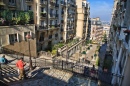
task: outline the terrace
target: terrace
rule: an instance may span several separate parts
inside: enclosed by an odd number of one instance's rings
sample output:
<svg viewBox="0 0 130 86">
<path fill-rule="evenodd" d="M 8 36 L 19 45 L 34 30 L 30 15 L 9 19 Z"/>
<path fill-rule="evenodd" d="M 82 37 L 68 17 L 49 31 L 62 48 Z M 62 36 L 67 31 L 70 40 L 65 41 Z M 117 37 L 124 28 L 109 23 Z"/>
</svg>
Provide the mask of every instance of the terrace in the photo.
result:
<svg viewBox="0 0 130 86">
<path fill-rule="evenodd" d="M 33 24 L 34 23 L 33 16 L 33 12 L 31 11 L 20 11 L 12 10 L 14 11 L 10 10 L 0 10 L 0 26 L 4 26 L 17 25 Z"/>
</svg>

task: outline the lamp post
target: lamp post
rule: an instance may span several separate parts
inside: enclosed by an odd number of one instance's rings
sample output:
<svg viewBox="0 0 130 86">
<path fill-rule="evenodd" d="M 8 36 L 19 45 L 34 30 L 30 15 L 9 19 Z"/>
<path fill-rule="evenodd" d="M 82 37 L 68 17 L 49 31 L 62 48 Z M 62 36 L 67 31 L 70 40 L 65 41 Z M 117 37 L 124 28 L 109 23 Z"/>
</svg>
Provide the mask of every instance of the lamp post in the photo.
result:
<svg viewBox="0 0 130 86">
<path fill-rule="evenodd" d="M 29 52 L 29 61 L 30 65 L 28 66 L 30 66 L 30 70 L 32 70 L 33 69 L 32 64 L 31 54 L 30 49 L 30 43 L 29 39 L 31 39 L 31 35 L 29 34 L 27 34 L 26 37 L 27 40 L 28 38 L 28 42 Z"/>
</svg>

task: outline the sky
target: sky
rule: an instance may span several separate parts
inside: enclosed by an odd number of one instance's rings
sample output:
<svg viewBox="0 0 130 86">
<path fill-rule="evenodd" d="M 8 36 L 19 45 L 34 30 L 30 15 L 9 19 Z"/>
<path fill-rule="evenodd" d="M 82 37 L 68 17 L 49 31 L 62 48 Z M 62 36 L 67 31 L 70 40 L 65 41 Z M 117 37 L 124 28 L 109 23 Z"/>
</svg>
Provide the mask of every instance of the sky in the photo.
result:
<svg viewBox="0 0 130 86">
<path fill-rule="evenodd" d="M 110 23 L 112 11 L 114 0 L 87 0 L 90 4 L 90 16 L 91 18 L 100 17 L 102 21 L 109 21 Z"/>
</svg>

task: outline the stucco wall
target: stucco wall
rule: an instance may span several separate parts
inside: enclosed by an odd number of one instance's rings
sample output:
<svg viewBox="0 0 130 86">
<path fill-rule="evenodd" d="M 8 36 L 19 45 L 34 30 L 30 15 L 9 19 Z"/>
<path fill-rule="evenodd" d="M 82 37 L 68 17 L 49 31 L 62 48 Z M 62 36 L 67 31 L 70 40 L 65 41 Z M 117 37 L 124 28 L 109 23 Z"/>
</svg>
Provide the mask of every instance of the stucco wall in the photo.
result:
<svg viewBox="0 0 130 86">
<path fill-rule="evenodd" d="M 128 57 L 125 70 L 123 78 L 122 85 L 120 86 L 130 86 L 130 57 Z"/>
<path fill-rule="evenodd" d="M 30 32 L 31 36 L 32 34 L 32 39 L 30 39 L 30 45 L 31 55 L 36 57 L 37 55 L 36 39 L 35 36 L 35 25 L 31 24 L 33 25 L 22 25 L 8 26 L 0 26 L 0 45 L 8 50 L 8 49 L 13 52 L 14 51 L 19 52 L 17 53 L 22 53 L 26 55 L 29 55 L 28 48 L 29 48 L 27 40 L 25 40 L 25 36 L 24 32 Z M 10 43 L 9 40 L 9 34 L 17 34 L 17 38 L 18 42 Z"/>
</svg>

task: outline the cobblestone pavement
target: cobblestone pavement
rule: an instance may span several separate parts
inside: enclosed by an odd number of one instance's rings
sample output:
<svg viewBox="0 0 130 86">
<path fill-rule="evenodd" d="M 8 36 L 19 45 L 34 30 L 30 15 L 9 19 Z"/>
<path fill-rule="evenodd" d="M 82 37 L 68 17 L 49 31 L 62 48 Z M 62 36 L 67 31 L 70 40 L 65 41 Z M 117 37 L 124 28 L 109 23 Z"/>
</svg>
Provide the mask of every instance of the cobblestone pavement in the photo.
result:
<svg viewBox="0 0 130 86">
<path fill-rule="evenodd" d="M 52 69 L 48 70 L 44 70 L 43 73 L 45 75 L 40 75 L 43 76 L 41 79 L 31 80 L 25 82 L 23 81 L 11 84 L 8 86 L 97 86 L 97 83 L 93 81 L 92 81 L 89 79 L 74 75 L 72 75 L 74 74 L 66 71 L 55 69 Z"/>
</svg>

